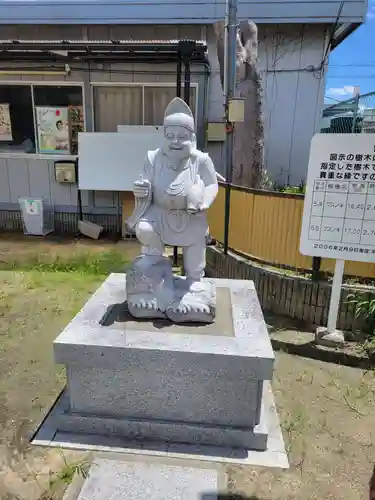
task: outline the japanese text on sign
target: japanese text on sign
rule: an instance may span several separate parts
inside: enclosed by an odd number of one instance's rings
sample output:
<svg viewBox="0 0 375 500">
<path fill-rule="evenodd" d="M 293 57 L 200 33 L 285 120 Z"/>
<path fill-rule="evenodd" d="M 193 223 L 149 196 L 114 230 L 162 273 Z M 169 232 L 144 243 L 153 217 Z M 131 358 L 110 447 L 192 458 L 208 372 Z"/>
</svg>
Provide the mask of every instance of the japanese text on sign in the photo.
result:
<svg viewBox="0 0 375 500">
<path fill-rule="evenodd" d="M 348 260 L 375 261 L 375 134 L 317 134 L 312 141 L 305 198 L 300 247 L 301 254 Z"/>
</svg>

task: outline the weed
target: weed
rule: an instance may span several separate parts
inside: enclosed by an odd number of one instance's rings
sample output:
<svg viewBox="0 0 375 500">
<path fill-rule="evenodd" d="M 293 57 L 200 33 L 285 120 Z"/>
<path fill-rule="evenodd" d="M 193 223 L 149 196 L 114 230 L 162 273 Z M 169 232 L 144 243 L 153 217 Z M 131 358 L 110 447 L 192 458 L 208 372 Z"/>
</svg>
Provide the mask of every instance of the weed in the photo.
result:
<svg viewBox="0 0 375 500">
<path fill-rule="evenodd" d="M 362 330 L 365 335 L 365 338 L 362 345 L 362 350 L 370 357 L 375 356 L 375 298 L 366 294 L 362 294 L 358 295 L 350 295 L 348 298 L 348 304 L 355 304 L 355 314 L 356 318 L 360 318 L 362 321 Z"/>
<path fill-rule="evenodd" d="M 294 438 L 303 434 L 303 430 L 305 422 L 304 415 L 303 411 L 301 407 L 299 407 L 294 414 L 290 414 L 284 422 L 283 428 L 286 433 L 288 437 L 287 448 L 288 452 L 291 452 L 292 442 Z"/>
<path fill-rule="evenodd" d="M 72 481 L 75 475 L 81 476 L 82 478 L 86 479 L 88 475 L 89 464 L 90 465 L 88 460 L 83 460 L 79 462 L 69 463 L 63 453 L 61 452 L 63 463 L 63 467 L 59 472 L 53 473 L 50 470 L 49 474 L 48 489 L 44 492 L 42 496 L 39 500 L 43 500 L 52 499 L 55 491 L 63 486 L 68 486 Z"/>
<path fill-rule="evenodd" d="M 72 464 L 65 462 L 65 466 L 62 471 L 58 472 L 55 479 L 50 480 L 50 486 L 52 486 L 54 482 L 59 480 L 67 484 L 71 483 L 75 474 L 82 476 L 84 478 L 86 478 L 88 474 L 88 464 L 85 460 L 83 462 Z"/>
<path fill-rule="evenodd" d="M 296 378 L 296 382 L 304 382 L 305 384 L 312 385 L 314 381 L 314 375 L 313 373 L 309 374 L 309 373 L 304 371 L 299 375 Z"/>
<path fill-rule="evenodd" d="M 337 399 L 327 395 L 325 395 L 325 398 L 335 403 L 340 405 L 345 406 L 355 413 L 359 416 L 365 416 L 365 415 L 358 407 L 357 402 L 353 402 L 352 399 L 352 395 L 348 387 L 345 390 L 345 394 L 342 395 L 342 400 Z"/>
<path fill-rule="evenodd" d="M 72 465 L 67 469 L 65 469 L 61 472 L 55 475 L 50 473 L 49 485 L 47 489 L 38 497 L 38 500 L 56 500 L 61 498 L 64 493 L 66 489 L 72 481 L 74 476 L 76 473 L 85 477 L 87 476 L 87 470 L 78 468 Z"/>
<path fill-rule="evenodd" d="M 304 182 L 299 183 L 301 184 L 295 186 L 291 185 L 288 185 L 280 186 L 277 190 L 284 193 L 289 194 L 305 194 L 306 188 L 306 186 Z"/>
</svg>

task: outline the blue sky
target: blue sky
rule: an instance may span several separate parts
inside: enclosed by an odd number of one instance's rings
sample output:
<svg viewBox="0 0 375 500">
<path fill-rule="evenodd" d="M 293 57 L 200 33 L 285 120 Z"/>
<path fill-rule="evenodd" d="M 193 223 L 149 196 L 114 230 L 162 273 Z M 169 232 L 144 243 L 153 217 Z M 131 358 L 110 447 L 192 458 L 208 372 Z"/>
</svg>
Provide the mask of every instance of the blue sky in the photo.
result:
<svg viewBox="0 0 375 500">
<path fill-rule="evenodd" d="M 334 104 L 336 100 L 343 100 L 348 99 L 353 96 L 353 86 L 359 86 L 361 95 L 375 90 L 375 0 L 369 0 L 369 6 L 366 23 L 361 26 L 334 50 L 330 55 L 327 79 L 326 94 L 325 102 Z"/>
</svg>

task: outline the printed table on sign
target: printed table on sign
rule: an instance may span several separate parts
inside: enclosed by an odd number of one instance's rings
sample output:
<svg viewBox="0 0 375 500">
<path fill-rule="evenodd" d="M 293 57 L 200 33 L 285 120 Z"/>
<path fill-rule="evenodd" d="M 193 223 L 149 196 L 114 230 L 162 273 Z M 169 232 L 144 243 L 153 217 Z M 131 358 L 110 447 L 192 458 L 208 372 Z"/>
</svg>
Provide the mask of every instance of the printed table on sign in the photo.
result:
<svg viewBox="0 0 375 500">
<path fill-rule="evenodd" d="M 306 255 L 367 262 L 375 261 L 375 134 L 318 134 L 312 139 L 301 235 L 300 250 L 302 254 Z"/>
</svg>

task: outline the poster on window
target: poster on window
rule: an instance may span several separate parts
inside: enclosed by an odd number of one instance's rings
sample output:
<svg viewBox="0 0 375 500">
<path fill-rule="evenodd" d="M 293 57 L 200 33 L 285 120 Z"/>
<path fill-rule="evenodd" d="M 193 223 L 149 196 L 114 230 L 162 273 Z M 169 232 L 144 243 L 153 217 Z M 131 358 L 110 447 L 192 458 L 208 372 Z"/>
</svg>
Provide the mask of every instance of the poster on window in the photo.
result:
<svg viewBox="0 0 375 500">
<path fill-rule="evenodd" d="M 10 108 L 9 104 L 5 103 L 0 103 L 0 141 L 12 141 L 13 139 L 12 135 L 12 131 L 10 115 Z"/>
<path fill-rule="evenodd" d="M 70 105 L 68 109 L 69 120 L 70 140 L 71 140 L 70 145 L 70 151 L 72 155 L 78 155 L 78 134 L 84 131 L 84 123 L 83 106 Z"/>
<path fill-rule="evenodd" d="M 65 154 L 70 154 L 70 143 L 69 126 L 68 107 L 36 107 L 36 111 L 39 153 Z"/>
</svg>

